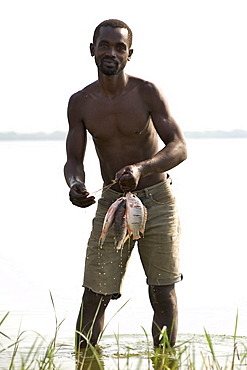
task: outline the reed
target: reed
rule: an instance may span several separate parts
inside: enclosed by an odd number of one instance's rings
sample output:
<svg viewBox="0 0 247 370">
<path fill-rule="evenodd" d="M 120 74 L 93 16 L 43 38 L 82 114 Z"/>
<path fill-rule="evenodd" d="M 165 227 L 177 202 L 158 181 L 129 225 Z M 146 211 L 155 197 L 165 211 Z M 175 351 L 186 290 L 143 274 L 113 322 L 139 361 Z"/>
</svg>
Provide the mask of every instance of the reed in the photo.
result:
<svg viewBox="0 0 247 370">
<path fill-rule="evenodd" d="M 193 341 L 184 341 L 172 348 L 170 346 L 166 331 L 161 332 L 162 338 L 162 345 L 157 349 L 153 349 L 152 344 L 146 330 L 142 327 L 144 335 L 142 354 L 133 354 L 130 347 L 126 346 L 125 352 L 121 354 L 121 343 L 122 341 L 120 332 L 114 334 L 117 349 L 117 353 L 114 354 L 115 363 L 114 368 L 111 365 L 110 369 L 121 370 L 119 369 L 150 370 L 177 370 L 175 369 L 202 370 L 247 370 L 247 349 L 246 344 L 240 342 L 240 338 L 237 337 L 238 315 L 237 311 L 234 330 L 232 338 L 233 342 L 232 352 L 225 358 L 225 364 L 221 364 L 214 347 L 212 338 L 208 332 L 204 328 L 204 337 L 206 346 L 200 354 L 201 358 L 199 366 L 197 365 L 198 357 L 195 352 Z M 51 300 L 54 312 L 55 322 L 55 329 L 53 337 L 48 343 L 42 335 L 33 331 L 37 336 L 23 355 L 22 351 L 21 344 L 28 332 L 19 330 L 16 339 L 12 340 L 8 335 L 1 330 L 2 324 L 8 319 L 9 313 L 6 313 L 0 321 L 0 357 L 6 351 L 12 354 L 8 356 L 10 361 L 5 368 L 0 366 L 1 370 L 58 370 L 63 368 L 58 361 L 60 350 L 66 346 L 59 344 L 58 340 L 59 332 L 64 321 L 58 321 L 53 298 L 50 292 Z M 76 352 L 76 346 L 73 356 L 68 348 L 68 356 L 75 365 L 70 369 L 83 370 L 85 369 L 90 370 L 96 369 L 101 370 L 108 368 L 103 366 L 104 349 L 99 346 L 93 347 L 90 342 L 91 331 L 89 331 L 87 336 L 82 333 L 78 333 L 83 337 L 87 344 L 87 346 L 83 352 Z M 114 315 L 105 326 L 102 336 L 106 328 L 110 322 L 127 303 L 127 301 Z M 1 344 L 1 336 L 10 343 L 4 347 Z M 136 361 L 134 367 L 132 360 L 134 356 Z"/>
</svg>

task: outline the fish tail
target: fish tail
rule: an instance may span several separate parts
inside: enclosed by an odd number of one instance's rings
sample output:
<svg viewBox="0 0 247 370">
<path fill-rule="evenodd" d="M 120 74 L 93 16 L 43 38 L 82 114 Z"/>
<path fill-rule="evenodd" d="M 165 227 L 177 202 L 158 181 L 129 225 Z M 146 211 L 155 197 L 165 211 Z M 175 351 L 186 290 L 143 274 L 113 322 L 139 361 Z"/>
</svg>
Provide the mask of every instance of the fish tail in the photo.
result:
<svg viewBox="0 0 247 370">
<path fill-rule="evenodd" d="M 104 241 L 105 241 L 105 237 L 100 237 L 98 245 L 100 249 L 102 249 Z"/>
<path fill-rule="evenodd" d="M 121 249 L 123 247 L 124 243 L 124 241 L 122 240 L 118 240 L 120 241 L 115 241 L 115 246 L 117 250 Z"/>
<path fill-rule="evenodd" d="M 117 250 L 123 249 L 122 248 L 122 244 L 120 240 L 116 245 L 115 245 Z"/>
<path fill-rule="evenodd" d="M 140 233 L 139 235 L 139 230 L 135 231 L 133 233 L 133 240 L 137 240 L 141 238 Z"/>
<path fill-rule="evenodd" d="M 125 243 L 129 238 L 130 237 L 129 234 L 125 234 L 127 235 L 122 239 L 118 241 L 119 240 L 115 240 L 115 246 L 117 250 L 121 249 L 123 248 Z"/>
</svg>

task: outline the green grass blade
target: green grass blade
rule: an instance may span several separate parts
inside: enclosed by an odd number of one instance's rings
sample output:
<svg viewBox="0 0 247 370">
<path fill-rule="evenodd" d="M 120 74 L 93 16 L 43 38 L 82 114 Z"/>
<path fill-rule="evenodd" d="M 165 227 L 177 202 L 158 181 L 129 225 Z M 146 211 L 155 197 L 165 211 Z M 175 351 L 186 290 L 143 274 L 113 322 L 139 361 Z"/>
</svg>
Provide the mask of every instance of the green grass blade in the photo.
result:
<svg viewBox="0 0 247 370">
<path fill-rule="evenodd" d="M 1 326 L 9 314 L 9 312 L 7 312 L 4 316 L 2 320 L 0 322 L 0 328 Z M 0 335 L 4 336 L 5 337 L 10 340 L 11 340 L 11 338 L 2 332 L 0 330 Z"/>
<path fill-rule="evenodd" d="M 0 331 L 0 335 L 1 335 L 5 337 L 10 340 L 12 339 L 4 333 Z"/>
<path fill-rule="evenodd" d="M 205 328 L 204 327 L 205 338 L 206 336 L 207 343 L 209 347 L 212 357 L 217 369 L 220 369 L 220 367 L 216 357 L 212 342 L 210 336 L 207 332 Z"/>
<path fill-rule="evenodd" d="M 237 346 L 236 339 L 237 335 L 238 319 L 238 310 L 237 310 L 235 322 L 234 333 L 234 337 L 233 335 L 234 342 L 233 353 L 232 357 L 231 370 L 233 370 L 235 365 L 235 356 L 238 351 L 237 350 Z"/>
<path fill-rule="evenodd" d="M 76 370 L 80 370 L 85 368 L 83 367 L 86 357 L 88 350 L 89 349 L 90 349 L 93 355 L 92 359 L 95 358 L 99 367 L 99 370 L 104 370 L 104 368 L 100 360 L 99 356 L 97 352 L 97 350 L 90 342 L 90 338 L 89 338 L 82 333 L 77 331 L 75 332 L 82 337 L 87 342 L 87 346 L 84 351 L 84 355 L 80 361 L 83 361 L 79 364 L 82 365 Z M 80 353 L 77 353 L 78 359 L 79 362 Z"/>
<path fill-rule="evenodd" d="M 239 315 L 238 314 L 238 310 L 237 310 L 235 322 L 234 333 L 234 342 L 235 342 L 237 334 L 238 321 Z"/>
<path fill-rule="evenodd" d="M 116 312 L 109 320 L 103 329 L 99 337 L 99 340 L 102 338 L 103 334 L 105 331 L 107 327 L 113 319 L 123 308 L 129 301 L 130 299 L 126 301 Z"/>
<path fill-rule="evenodd" d="M 1 326 L 9 314 L 9 313 L 8 311 L 0 322 L 0 326 Z"/>
</svg>

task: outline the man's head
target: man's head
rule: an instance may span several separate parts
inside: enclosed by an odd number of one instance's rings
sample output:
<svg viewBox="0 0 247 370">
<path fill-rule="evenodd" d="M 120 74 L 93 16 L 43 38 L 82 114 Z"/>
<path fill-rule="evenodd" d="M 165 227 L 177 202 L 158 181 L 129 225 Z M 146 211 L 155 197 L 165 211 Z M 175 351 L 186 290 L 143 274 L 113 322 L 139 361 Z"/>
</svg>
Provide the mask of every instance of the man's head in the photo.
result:
<svg viewBox="0 0 247 370">
<path fill-rule="evenodd" d="M 101 27 L 105 27 L 109 26 L 113 28 L 123 28 L 127 29 L 128 33 L 129 48 L 130 48 L 132 44 L 132 40 L 133 34 L 132 36 L 132 31 L 127 24 L 119 20 L 115 19 L 108 19 L 110 20 L 106 20 L 100 23 L 95 29 L 93 37 L 93 43 L 95 44 L 100 33 L 100 31 Z"/>
<path fill-rule="evenodd" d="M 117 20 L 108 20 L 99 24 L 96 28 L 94 33 L 93 42 L 90 46 L 91 55 L 95 57 L 95 61 L 99 71 L 105 75 L 111 76 L 119 74 L 125 67 L 128 60 L 129 61 L 134 50 L 130 49 L 132 42 L 132 32 L 128 26 L 124 22 Z"/>
</svg>

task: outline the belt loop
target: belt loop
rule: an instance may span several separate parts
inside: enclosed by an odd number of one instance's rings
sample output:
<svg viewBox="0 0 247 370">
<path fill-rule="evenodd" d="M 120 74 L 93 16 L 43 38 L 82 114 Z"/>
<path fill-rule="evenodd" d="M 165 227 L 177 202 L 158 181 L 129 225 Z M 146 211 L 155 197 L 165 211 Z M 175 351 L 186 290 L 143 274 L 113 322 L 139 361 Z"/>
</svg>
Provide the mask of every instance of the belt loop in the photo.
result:
<svg viewBox="0 0 247 370">
<path fill-rule="evenodd" d="M 149 192 L 147 188 L 144 189 L 145 193 L 145 197 L 148 198 L 149 196 Z"/>
</svg>

